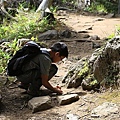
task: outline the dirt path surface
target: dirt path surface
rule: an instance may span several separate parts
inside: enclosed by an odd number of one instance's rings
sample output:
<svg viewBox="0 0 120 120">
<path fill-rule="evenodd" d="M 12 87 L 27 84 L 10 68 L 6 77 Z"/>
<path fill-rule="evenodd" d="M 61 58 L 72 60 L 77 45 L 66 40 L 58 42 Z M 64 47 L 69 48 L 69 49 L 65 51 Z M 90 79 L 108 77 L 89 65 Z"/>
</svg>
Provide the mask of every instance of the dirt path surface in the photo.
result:
<svg viewBox="0 0 120 120">
<path fill-rule="evenodd" d="M 91 43 L 83 42 L 76 42 L 72 41 L 74 42 L 65 42 L 68 46 L 70 54 L 68 60 L 66 60 L 63 64 L 62 62 L 58 64 L 57 64 L 59 69 L 58 73 L 56 75 L 50 82 L 55 85 L 58 84 L 61 86 L 64 93 L 69 92 L 76 93 L 80 96 L 78 101 L 68 105 L 61 106 L 57 106 L 51 109 L 33 114 L 27 105 L 27 102 L 29 98 L 24 94 L 22 94 L 23 90 L 14 87 L 12 89 L 10 85 L 8 89 L 8 87 L 4 87 L 4 89 L 2 89 L 2 95 L 3 99 L 2 102 L 0 120 L 78 120 L 76 119 L 69 119 L 67 118 L 67 114 L 72 114 L 77 115 L 79 116 L 79 120 L 105 120 L 103 119 L 98 118 L 94 118 L 96 119 L 90 118 L 90 114 L 91 110 L 106 101 L 112 102 L 116 103 L 120 105 L 120 96 L 116 93 L 119 93 L 119 90 L 116 90 L 115 93 L 108 91 L 101 93 L 93 93 L 90 91 L 83 91 L 80 87 L 76 89 L 72 88 L 73 89 L 66 89 L 66 87 L 61 81 L 64 76 L 67 72 L 70 65 L 75 63 L 76 62 L 81 58 L 87 55 L 91 55 L 94 49 L 91 47 Z M 118 18 L 104 19 L 101 21 L 96 21 L 94 20 L 101 17 L 86 16 L 80 15 L 76 15 L 72 13 L 67 16 L 59 16 L 66 18 L 60 20 L 66 24 L 66 25 L 70 27 L 75 31 L 85 30 L 89 27 L 92 26 L 92 30 L 88 30 L 90 35 L 98 35 L 101 39 L 108 36 L 114 32 L 116 28 L 116 25 L 118 25 L 120 21 L 120 19 Z M 120 119 L 120 115 L 118 114 L 114 114 L 116 115 L 110 115 L 104 119 L 108 120 L 118 120 Z M 51 41 L 51 43 L 55 42 L 56 41 Z"/>
<path fill-rule="evenodd" d="M 87 31 L 90 33 L 88 34 L 93 35 L 98 35 L 101 39 L 105 37 L 107 37 L 113 33 L 115 33 L 117 26 L 120 25 L 120 18 L 108 18 L 106 15 L 106 17 L 90 16 L 77 15 L 73 13 L 69 13 L 69 14 L 66 15 L 68 16 L 62 16 L 66 18 L 60 21 L 64 22 L 67 26 L 68 26 L 72 28 L 75 31 L 80 32 L 78 31 L 89 29 L 87 28 L 92 27 L 92 29 Z"/>
</svg>

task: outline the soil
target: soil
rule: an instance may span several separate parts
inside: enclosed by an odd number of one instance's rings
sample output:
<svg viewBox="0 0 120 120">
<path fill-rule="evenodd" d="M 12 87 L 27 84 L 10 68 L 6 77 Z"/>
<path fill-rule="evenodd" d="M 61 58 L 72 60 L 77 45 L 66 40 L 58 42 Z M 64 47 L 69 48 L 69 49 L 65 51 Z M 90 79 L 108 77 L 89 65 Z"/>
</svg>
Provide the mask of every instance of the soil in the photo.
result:
<svg viewBox="0 0 120 120">
<path fill-rule="evenodd" d="M 69 58 L 63 62 L 58 63 L 57 65 L 59 69 L 58 73 L 53 77 L 50 81 L 52 85 L 56 85 L 59 84 L 64 92 L 65 93 L 70 92 L 79 94 L 79 99 L 78 101 L 68 105 L 61 106 L 57 106 L 51 109 L 44 111 L 39 112 L 32 114 L 32 111 L 28 108 L 27 103 L 27 102 L 30 98 L 28 95 L 24 94 L 24 90 L 21 89 L 16 86 L 16 84 L 12 84 L 8 86 L 3 86 L 5 87 L 1 89 L 2 96 L 1 111 L 0 120 L 5 120 L 4 115 L 7 119 L 14 120 L 67 120 L 67 119 L 66 115 L 70 113 L 73 114 L 78 115 L 80 116 L 80 120 L 91 120 L 90 117 L 90 111 L 94 108 L 106 101 L 112 102 L 116 103 L 120 105 L 120 96 L 116 93 L 119 93 L 119 90 L 112 90 L 114 91 L 107 90 L 101 93 L 98 93 L 90 91 L 83 91 L 81 87 L 74 89 L 76 88 L 67 89 L 65 85 L 65 84 L 62 83 L 62 79 L 65 75 L 67 72 L 70 65 L 76 63 L 78 60 L 87 55 L 91 55 L 95 48 L 92 48 L 91 42 L 80 42 L 72 41 L 72 39 L 68 39 L 71 40 L 67 42 L 68 38 L 65 42 L 68 46 L 69 50 Z M 113 33 L 114 33 L 116 29 L 116 25 L 119 25 L 120 21 L 120 19 L 118 18 L 105 18 L 101 21 L 96 21 L 94 20 L 101 17 L 95 16 L 86 16 L 78 14 L 77 15 L 73 13 L 70 13 L 66 15 L 68 16 L 58 16 L 58 18 L 74 31 L 78 31 L 85 30 L 89 27 L 92 26 L 92 30 L 87 30 L 89 35 L 98 35 L 100 38 L 100 40 L 96 40 L 100 45 L 104 42 L 103 38 L 107 37 Z M 109 115 L 106 119 L 109 120 L 111 119 L 118 120 L 119 115 L 113 116 Z M 51 44 L 57 41 L 55 40 L 51 40 L 53 41 L 47 41 L 48 44 Z M 65 19 L 60 19 L 60 18 L 64 18 Z"/>
</svg>

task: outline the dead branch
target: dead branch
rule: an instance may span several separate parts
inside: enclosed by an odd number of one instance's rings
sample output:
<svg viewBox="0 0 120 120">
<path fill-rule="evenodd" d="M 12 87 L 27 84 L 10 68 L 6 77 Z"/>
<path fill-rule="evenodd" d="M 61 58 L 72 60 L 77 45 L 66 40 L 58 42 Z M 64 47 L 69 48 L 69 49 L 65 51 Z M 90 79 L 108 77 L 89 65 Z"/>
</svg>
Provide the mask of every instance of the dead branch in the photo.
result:
<svg viewBox="0 0 120 120">
<path fill-rule="evenodd" d="M 5 8 L 6 2 L 3 0 L 0 2 L 0 10 L 6 15 L 10 18 L 16 21 L 18 21 L 16 19 L 7 12 Z"/>
</svg>

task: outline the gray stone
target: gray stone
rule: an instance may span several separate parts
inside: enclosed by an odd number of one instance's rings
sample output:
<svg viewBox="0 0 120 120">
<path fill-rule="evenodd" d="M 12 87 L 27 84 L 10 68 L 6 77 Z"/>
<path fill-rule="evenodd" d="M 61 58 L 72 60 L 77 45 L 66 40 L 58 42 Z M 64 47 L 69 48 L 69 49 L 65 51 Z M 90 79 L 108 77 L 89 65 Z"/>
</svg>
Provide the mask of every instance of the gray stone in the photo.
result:
<svg viewBox="0 0 120 120">
<path fill-rule="evenodd" d="M 66 117 L 68 120 L 79 120 L 80 116 L 79 116 L 75 114 L 67 114 Z"/>
<path fill-rule="evenodd" d="M 119 88 L 120 82 L 120 80 L 118 79 L 120 75 L 119 73 L 120 63 L 120 36 L 117 36 L 112 39 L 108 41 L 104 47 L 99 48 L 97 47 L 101 47 L 100 46 L 94 43 L 95 46 L 93 47 L 97 48 L 91 56 L 92 57 L 86 56 L 86 57 L 79 60 L 76 64 L 72 64 L 70 67 L 70 68 L 67 73 L 64 77 L 62 81 L 64 83 L 66 83 L 68 89 L 73 87 L 75 88 L 80 86 L 81 85 L 84 90 L 98 90 L 99 92 L 100 85 L 103 86 L 105 86 L 111 79 L 111 82 L 116 82 Z"/>
<path fill-rule="evenodd" d="M 10 118 L 6 116 L 2 115 L 0 115 L 0 120 L 10 120 Z"/>
<path fill-rule="evenodd" d="M 86 30 L 82 30 L 78 31 L 78 33 L 88 33 L 88 31 Z"/>
<path fill-rule="evenodd" d="M 102 46 L 98 43 L 94 42 L 91 43 L 93 43 L 92 46 L 93 50 L 95 48 L 100 48 Z"/>
<path fill-rule="evenodd" d="M 98 21 L 102 21 L 106 19 L 104 18 L 97 18 L 93 20 L 93 22 Z"/>
<path fill-rule="evenodd" d="M 65 94 L 67 95 L 58 96 L 59 105 L 66 105 L 76 101 L 80 99 L 79 98 L 78 94 Z"/>
<path fill-rule="evenodd" d="M 88 60 L 88 57 L 85 57 L 83 58 L 76 63 L 71 65 L 69 69 L 69 71 L 63 78 L 62 82 L 67 84 L 67 88 L 75 87 L 75 88 L 81 85 L 82 80 L 81 76 L 78 76 L 79 71 L 83 68 L 85 61 Z"/>
<path fill-rule="evenodd" d="M 89 27 L 87 27 L 86 30 L 92 30 L 94 28 L 91 26 Z"/>
<path fill-rule="evenodd" d="M 65 16 L 68 15 L 67 14 L 65 10 L 60 10 L 62 8 L 58 8 L 59 10 L 57 12 L 58 17 L 59 16 Z M 66 19 L 65 17 L 63 18 L 63 17 L 62 18 L 63 20 L 65 18 Z"/>
<path fill-rule="evenodd" d="M 117 65 L 120 58 L 119 52 L 120 50 L 120 36 L 119 36 L 117 37 L 116 37 L 107 42 L 107 43 L 104 49 L 102 49 L 102 52 L 99 51 L 100 54 L 95 61 L 93 67 L 93 71 L 94 75 L 97 80 L 97 81 L 101 83 L 103 80 L 103 84 L 105 84 L 105 80 L 107 76 L 108 78 L 110 72 L 111 74 L 112 76 L 112 74 L 115 70 L 119 69 L 119 65 Z M 108 68 L 111 66 L 112 69 Z"/>
<path fill-rule="evenodd" d="M 87 39 L 92 40 L 99 40 L 101 39 L 97 36 L 99 35 L 95 35 L 91 36 Z"/>
<path fill-rule="evenodd" d="M 49 30 L 39 35 L 38 39 L 39 41 L 43 40 L 47 40 L 56 39 L 58 38 L 58 35 L 57 30 Z"/>
<path fill-rule="evenodd" d="M 119 112 L 119 108 L 116 104 L 108 102 L 106 102 L 101 105 L 95 108 L 91 111 L 91 117 L 95 117 L 93 118 L 100 117 L 106 117 L 111 114 L 117 114 Z"/>
<path fill-rule="evenodd" d="M 44 96 L 40 97 L 37 97 L 33 98 L 30 100 L 29 100 L 28 104 L 29 108 L 31 108 L 33 113 L 40 111 L 46 110 L 52 108 L 53 106 L 51 104 L 51 100 L 49 96 Z"/>
<path fill-rule="evenodd" d="M 108 18 L 112 18 L 116 16 L 115 15 L 114 13 L 110 13 L 104 17 Z"/>
<path fill-rule="evenodd" d="M 69 30 L 64 30 L 60 32 L 59 35 L 60 37 L 69 38 L 71 37 L 71 31 Z"/>
</svg>

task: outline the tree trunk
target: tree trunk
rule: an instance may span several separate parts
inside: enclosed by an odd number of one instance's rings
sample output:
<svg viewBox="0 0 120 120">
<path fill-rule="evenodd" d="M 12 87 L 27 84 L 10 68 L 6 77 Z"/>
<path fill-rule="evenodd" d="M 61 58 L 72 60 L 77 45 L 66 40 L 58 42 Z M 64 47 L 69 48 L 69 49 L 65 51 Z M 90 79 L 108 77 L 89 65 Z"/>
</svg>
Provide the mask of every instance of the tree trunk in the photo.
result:
<svg viewBox="0 0 120 120">
<path fill-rule="evenodd" d="M 118 14 L 120 14 L 120 0 L 118 2 Z"/>
</svg>

